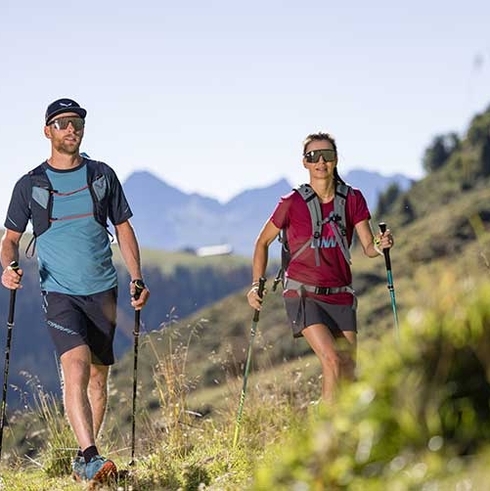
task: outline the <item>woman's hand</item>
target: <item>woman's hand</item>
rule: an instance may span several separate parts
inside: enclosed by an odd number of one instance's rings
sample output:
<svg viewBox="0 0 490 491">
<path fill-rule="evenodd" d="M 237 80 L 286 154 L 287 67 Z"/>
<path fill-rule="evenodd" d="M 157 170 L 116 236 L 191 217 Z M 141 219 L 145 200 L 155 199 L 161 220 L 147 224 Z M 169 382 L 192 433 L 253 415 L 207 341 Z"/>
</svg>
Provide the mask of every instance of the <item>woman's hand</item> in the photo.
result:
<svg viewBox="0 0 490 491">
<path fill-rule="evenodd" d="M 383 255 L 383 249 L 390 249 L 394 244 L 394 239 L 391 233 L 390 229 L 386 229 L 383 233 L 379 232 L 374 237 L 374 247 L 378 253 L 378 254 Z"/>
<path fill-rule="evenodd" d="M 247 299 L 250 306 L 254 309 L 260 311 L 262 305 L 263 297 L 267 292 L 267 291 L 264 287 L 264 289 L 262 293 L 262 298 L 259 294 L 259 284 L 257 283 L 253 283 L 251 288 L 250 289 L 247 294 Z"/>
</svg>

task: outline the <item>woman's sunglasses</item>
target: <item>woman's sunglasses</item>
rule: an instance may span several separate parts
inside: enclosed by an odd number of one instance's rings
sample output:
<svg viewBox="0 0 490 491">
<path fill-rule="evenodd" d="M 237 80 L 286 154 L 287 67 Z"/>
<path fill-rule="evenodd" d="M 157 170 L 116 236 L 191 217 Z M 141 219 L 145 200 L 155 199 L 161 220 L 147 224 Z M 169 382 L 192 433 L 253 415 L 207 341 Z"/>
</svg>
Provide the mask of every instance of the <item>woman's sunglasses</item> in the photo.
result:
<svg viewBox="0 0 490 491">
<path fill-rule="evenodd" d="M 309 163 L 317 163 L 321 156 L 325 162 L 331 161 L 335 161 L 337 157 L 336 151 L 332 149 L 324 149 L 320 150 L 313 150 L 306 153 L 304 155 L 305 160 Z"/>
</svg>

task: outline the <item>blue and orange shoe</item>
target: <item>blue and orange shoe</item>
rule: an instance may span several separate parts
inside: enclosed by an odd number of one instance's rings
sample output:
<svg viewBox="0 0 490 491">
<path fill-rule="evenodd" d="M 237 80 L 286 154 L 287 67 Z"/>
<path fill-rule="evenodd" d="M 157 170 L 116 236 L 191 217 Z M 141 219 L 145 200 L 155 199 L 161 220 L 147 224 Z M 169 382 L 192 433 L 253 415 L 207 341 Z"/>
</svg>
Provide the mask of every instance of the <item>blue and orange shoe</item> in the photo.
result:
<svg viewBox="0 0 490 491">
<path fill-rule="evenodd" d="M 102 483 L 107 481 L 112 478 L 115 478 L 117 474 L 117 468 L 114 462 L 99 455 L 95 455 L 85 466 L 85 479 L 94 482 Z"/>
<path fill-rule="evenodd" d="M 83 457 L 84 456 L 76 456 L 72 463 L 72 476 L 77 482 L 81 482 L 86 480 L 86 472 L 85 474 L 86 465 L 85 461 Z"/>
</svg>

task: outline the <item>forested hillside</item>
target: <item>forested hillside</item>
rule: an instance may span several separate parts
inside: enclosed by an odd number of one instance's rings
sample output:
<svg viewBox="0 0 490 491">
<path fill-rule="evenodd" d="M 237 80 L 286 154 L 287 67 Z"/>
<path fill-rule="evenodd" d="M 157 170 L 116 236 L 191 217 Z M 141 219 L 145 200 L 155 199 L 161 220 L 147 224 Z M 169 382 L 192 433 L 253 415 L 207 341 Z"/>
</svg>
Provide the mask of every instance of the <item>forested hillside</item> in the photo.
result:
<svg viewBox="0 0 490 491">
<path fill-rule="evenodd" d="M 424 165 L 428 173 L 427 177 L 416 183 L 407 191 L 391 188 L 382 195 L 379 207 L 372 223 L 375 229 L 379 220 L 385 220 L 395 235 L 396 245 L 391 254 L 395 286 L 397 308 L 401 319 L 419 305 L 424 307 L 430 299 L 428 294 L 441 280 L 441 271 L 450 271 L 458 275 L 458 281 L 466 281 L 474 275 L 489 275 L 490 254 L 488 232 L 490 228 L 490 139 L 488 131 L 490 127 L 490 109 L 475 117 L 467 133 L 459 139 L 454 136 L 437 136 L 426 152 Z M 186 356 L 189 377 L 198 381 L 194 389 L 199 390 L 225 382 L 227 375 L 241 373 L 248 343 L 251 312 L 245 298 L 246 288 L 174 324 L 173 331 L 179 341 L 172 346 L 189 345 Z M 358 247 L 353 248 L 354 286 L 359 298 L 359 317 L 361 348 L 363 339 L 380 336 L 388 330 L 393 330 L 393 319 L 384 261 L 380 258 L 372 260 L 364 257 Z M 266 285 L 270 288 L 261 314 L 259 347 L 255 356 L 255 367 L 265 370 L 310 352 L 303 340 L 293 340 L 287 327 L 280 292 L 270 293 L 271 277 Z M 153 364 L 165 355 L 169 348 L 160 332 L 155 334 L 142 349 L 149 351 L 145 361 L 148 372 L 141 380 L 146 392 L 153 386 Z M 121 375 L 129 370 L 132 356 L 129 352 L 119 368 Z M 443 141 L 445 151 L 437 150 Z"/>
</svg>

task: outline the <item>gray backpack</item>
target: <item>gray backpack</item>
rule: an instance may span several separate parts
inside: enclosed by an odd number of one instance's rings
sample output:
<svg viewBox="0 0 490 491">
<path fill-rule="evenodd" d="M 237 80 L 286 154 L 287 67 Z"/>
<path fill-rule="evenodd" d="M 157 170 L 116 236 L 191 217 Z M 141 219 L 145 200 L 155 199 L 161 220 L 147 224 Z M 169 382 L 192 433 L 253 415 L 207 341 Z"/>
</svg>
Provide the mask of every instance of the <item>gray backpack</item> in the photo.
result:
<svg viewBox="0 0 490 491">
<path fill-rule="evenodd" d="M 282 229 L 277 240 L 282 243 L 281 258 L 281 266 L 273 282 L 272 290 L 275 291 L 278 283 L 284 284 L 284 276 L 289 263 L 299 256 L 311 245 L 315 250 L 315 258 L 316 266 L 320 266 L 320 257 L 319 250 L 321 243 L 321 237 L 323 225 L 328 223 L 329 224 L 340 247 L 346 261 L 351 265 L 351 256 L 347 239 L 345 207 L 348 193 L 352 191 L 352 187 L 345 183 L 337 182 L 334 200 L 334 211 L 327 217 L 323 219 L 321 211 L 321 205 L 317 195 L 309 184 L 303 184 L 295 188 L 294 191 L 298 192 L 307 204 L 310 213 L 312 228 L 312 236 L 295 252 L 290 251 L 287 239 L 286 230 Z"/>
</svg>

